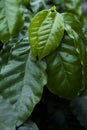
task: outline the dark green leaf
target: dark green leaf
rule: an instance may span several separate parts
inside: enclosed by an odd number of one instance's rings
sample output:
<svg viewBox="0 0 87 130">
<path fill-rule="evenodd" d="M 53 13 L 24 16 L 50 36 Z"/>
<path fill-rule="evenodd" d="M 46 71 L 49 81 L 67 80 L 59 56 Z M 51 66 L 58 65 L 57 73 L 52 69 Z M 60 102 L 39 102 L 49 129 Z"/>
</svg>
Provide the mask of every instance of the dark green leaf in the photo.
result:
<svg viewBox="0 0 87 130">
<path fill-rule="evenodd" d="M 19 117 L 22 112 L 21 110 L 18 110 L 22 104 L 17 102 L 21 102 L 18 100 L 22 100 L 22 98 L 20 98 L 22 93 L 22 89 L 23 89 L 25 85 L 23 85 L 25 77 L 23 76 L 25 75 L 26 63 L 28 57 L 29 51 L 29 45 L 28 40 L 26 36 L 27 36 L 27 29 L 29 25 L 29 22 L 31 17 L 28 12 L 29 11 L 25 10 L 24 11 L 25 22 L 23 30 L 19 33 L 18 37 L 14 37 L 16 38 L 10 40 L 8 44 L 4 45 L 3 49 L 0 53 L 0 91 L 0 96 L 1 94 L 3 98 L 4 96 L 4 101 L 1 97 L 0 105 L 1 103 L 2 109 L 0 109 L 0 116 L 3 116 L 3 121 L 1 117 L 0 124 L 0 128 L 3 130 L 15 130 L 16 124 L 16 122 L 19 122 Z M 37 101 L 34 100 L 32 92 L 31 94 L 32 94 L 31 98 L 32 98 L 31 105 L 29 103 L 27 106 L 28 108 L 28 105 L 31 107 L 27 109 L 27 111 L 22 109 L 25 113 L 23 116 L 23 120 L 20 122 L 24 122 L 24 118 L 28 119 L 27 118 L 33 109 L 35 103 L 36 105 Z M 5 112 L 4 113 L 4 108 L 7 103 L 6 104 L 7 99 L 10 105 L 6 107 L 7 111 Z M 28 96 L 26 95 L 25 94 L 24 101 L 25 99 L 27 103 L 30 99 L 28 101 L 27 98 Z M 39 99 L 40 95 L 36 95 L 38 96 L 38 99 L 35 97 L 36 100 L 41 100 Z M 10 115 L 9 120 L 8 119 L 9 113 Z M 7 124 L 8 122 L 10 120 L 10 124 Z M 33 61 L 31 61 L 31 64 L 33 64 Z M 33 67 L 32 65 L 29 67 Z M 24 108 L 26 105 L 23 106 L 23 107 Z M 25 93 L 27 91 L 26 89 Z M 29 92 L 28 92 L 29 94 L 31 93 Z M 20 113 L 17 112 L 20 111 Z M 6 114 L 7 112 L 8 114 L 8 115 Z M 31 71 L 27 72 L 28 73 Z M 31 88 L 30 90 L 32 91 Z M 24 36 L 24 40 L 23 38 Z M 16 104 L 17 106 L 16 108 Z M 2 126 L 1 124 L 2 122 Z M 34 69 L 33 70 L 34 72 Z"/>
<path fill-rule="evenodd" d="M 46 5 L 47 7 L 46 2 L 48 0 L 40 0 L 34 1 L 36 0 L 30 0 L 30 8 L 33 12 L 35 14 L 39 11 L 43 9 L 46 9 Z"/>
<path fill-rule="evenodd" d="M 51 2 L 51 4 L 56 6 L 59 12 L 66 12 L 74 14 L 72 15 L 77 15 L 79 19 L 82 15 L 82 11 L 81 4 L 81 0 L 48 0 L 50 5 Z M 82 2 L 83 4 L 83 1 Z M 85 5 L 86 7 L 86 4 Z"/>
<path fill-rule="evenodd" d="M 65 23 L 65 29 L 71 39 L 72 38 L 74 41 L 74 45 L 77 52 L 78 53 L 82 68 L 82 87 L 83 85 L 82 92 L 84 90 L 86 85 L 85 84 L 85 79 L 86 81 L 85 74 L 85 65 L 86 51 L 85 41 L 84 38 L 85 38 L 82 31 L 82 25 L 78 18 L 72 14 L 68 13 L 64 13 L 63 15 Z"/>
<path fill-rule="evenodd" d="M 19 0 L 20 4 L 22 4 L 25 8 L 29 9 L 31 7 L 29 6 L 30 0 Z"/>
<path fill-rule="evenodd" d="M 16 122 L 17 118 L 16 120 L 17 116 L 16 112 L 15 112 L 13 107 L 7 99 L 3 99 L 2 95 L 1 97 L 0 95 L 0 129 L 3 130 L 15 130 L 15 126 Z"/>
<path fill-rule="evenodd" d="M 63 4 L 63 7 L 64 11 L 68 12 L 73 13 L 80 17 L 82 14 L 81 4 L 81 0 L 62 0 L 61 4 Z"/>
<path fill-rule="evenodd" d="M 77 53 L 75 48 L 74 45 L 74 40 L 70 38 L 68 37 L 70 36 L 65 35 L 65 36 L 61 44 L 57 50 L 47 57 L 47 66 L 48 64 L 47 68 L 48 78 L 48 83 L 47 87 L 48 87 L 50 91 L 59 96 L 65 98 L 70 99 L 76 97 L 79 93 L 82 88 L 83 88 L 82 81 L 82 68 L 79 57 L 78 53 Z"/>
<path fill-rule="evenodd" d="M 38 56 L 40 60 L 41 59 L 49 54 L 58 47 L 60 43 L 64 33 L 64 22 L 61 14 L 60 14 L 55 11 L 49 10 L 50 11 L 46 10 L 42 10 L 44 11 L 39 12 L 32 20 L 30 24 L 29 31 L 29 38 L 32 52 L 34 57 L 37 56 Z"/>
<path fill-rule="evenodd" d="M 20 40 L 19 43 L 13 44 L 15 45 L 11 48 L 10 53 L 8 57 L 8 59 L 3 59 L 1 57 L 0 65 L 2 66 L 0 72 L 0 95 L 4 98 L 3 105 L 3 109 L 6 104 L 4 100 L 8 100 L 10 103 L 12 108 L 14 108 L 14 112 L 13 111 L 13 109 L 9 109 L 8 112 L 8 114 L 10 110 L 11 114 L 13 112 L 13 115 L 16 114 L 17 121 L 16 119 L 17 125 L 19 125 L 25 121 L 30 115 L 34 108 L 34 107 L 39 101 L 41 97 L 43 91 L 43 87 L 46 83 L 46 75 L 45 73 L 46 65 L 43 60 L 43 62 L 38 62 L 37 60 L 33 61 L 31 57 L 31 55 L 29 51 L 29 46 L 28 39 L 26 36 L 25 38 Z M 8 118 L 4 117 L 6 118 L 2 117 L 4 118 L 3 124 L 4 126 L 5 122 Z M 2 113 L 4 113 L 4 112 L 2 108 Z M 9 128 L 9 130 L 12 130 L 10 127 Z M 7 130 L 6 128 L 3 130 Z M 8 117 L 10 118 L 14 117 L 12 116 L 13 117 Z M 8 52 L 3 52 L 6 53 Z M 2 57 L 2 52 L 1 55 Z M 28 56 L 29 53 L 29 58 Z M 6 60 L 6 62 L 4 61 Z M 14 118 L 13 120 L 15 120 Z M 11 121 L 10 123 L 12 123 Z"/>
<path fill-rule="evenodd" d="M 74 114 L 80 122 L 82 126 L 84 126 L 87 130 L 87 89 L 82 95 L 71 102 L 71 107 Z"/>
<path fill-rule="evenodd" d="M 0 0 L 0 40 L 2 40 L 4 42 L 8 41 L 10 37 L 10 36 L 15 35 L 18 33 L 23 25 L 23 22 L 22 11 L 19 3 L 18 0 Z"/>
<path fill-rule="evenodd" d="M 22 126 L 17 129 L 19 130 L 39 130 L 37 126 L 34 122 L 30 121 L 29 121 Z"/>
</svg>

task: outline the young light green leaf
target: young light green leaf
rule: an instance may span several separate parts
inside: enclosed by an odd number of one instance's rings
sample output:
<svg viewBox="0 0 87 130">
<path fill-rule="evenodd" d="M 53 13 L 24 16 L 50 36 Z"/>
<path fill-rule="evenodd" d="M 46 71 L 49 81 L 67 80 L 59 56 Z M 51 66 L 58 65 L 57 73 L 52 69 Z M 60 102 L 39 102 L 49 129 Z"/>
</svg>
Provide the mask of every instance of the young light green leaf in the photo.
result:
<svg viewBox="0 0 87 130">
<path fill-rule="evenodd" d="M 74 98 L 80 94 L 80 89 L 81 91 L 83 87 L 82 80 L 82 68 L 80 60 L 79 55 L 76 50 L 74 44 L 74 40 L 70 38 L 70 37 L 65 34 L 64 39 L 63 39 L 61 44 L 59 48 L 57 48 L 57 50 L 47 57 L 47 68 L 48 80 L 48 84 L 47 86 L 51 92 L 59 96 L 60 97 L 61 97 L 65 98 L 70 99 Z"/>
<path fill-rule="evenodd" d="M 4 42 L 9 41 L 7 40 L 11 37 L 9 36 L 16 35 L 18 33 L 23 25 L 23 22 L 22 11 L 19 3 L 18 0 L 0 0 L 0 40 L 2 40 Z"/>
<path fill-rule="evenodd" d="M 57 12 L 54 9 L 53 11 L 51 10 L 47 11 L 49 10 L 44 10 L 42 11 L 35 15 L 35 16 L 32 20 L 29 27 L 29 38 L 32 52 L 34 57 L 38 56 L 39 58 L 40 59 L 41 59 L 48 55 L 49 54 L 58 47 L 62 39 L 64 32 L 64 23 L 62 15 Z"/>
</svg>

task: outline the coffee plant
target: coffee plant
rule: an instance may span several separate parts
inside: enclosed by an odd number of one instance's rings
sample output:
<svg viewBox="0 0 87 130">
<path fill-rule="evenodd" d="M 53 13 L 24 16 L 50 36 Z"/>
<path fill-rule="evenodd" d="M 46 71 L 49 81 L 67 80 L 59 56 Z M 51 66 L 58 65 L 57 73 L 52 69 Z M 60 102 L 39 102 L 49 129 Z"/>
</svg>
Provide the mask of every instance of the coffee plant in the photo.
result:
<svg viewBox="0 0 87 130">
<path fill-rule="evenodd" d="M 87 1 L 74 0 L 68 1 L 70 0 L 0 0 L 0 130 L 63 130 L 86 130 L 87 128 L 87 65 L 87 22 L 86 7 Z"/>
</svg>

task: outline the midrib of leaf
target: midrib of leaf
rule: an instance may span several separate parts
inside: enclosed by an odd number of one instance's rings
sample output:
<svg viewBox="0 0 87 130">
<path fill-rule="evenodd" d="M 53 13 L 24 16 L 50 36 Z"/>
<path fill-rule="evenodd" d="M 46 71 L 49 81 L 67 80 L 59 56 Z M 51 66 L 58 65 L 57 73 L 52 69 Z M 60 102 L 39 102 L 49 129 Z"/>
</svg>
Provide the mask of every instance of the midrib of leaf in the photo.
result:
<svg viewBox="0 0 87 130">
<path fill-rule="evenodd" d="M 20 93 L 21 93 L 18 99 L 19 99 L 15 104 L 15 111 L 18 113 L 19 112 L 18 108 L 16 111 L 16 109 L 19 103 L 20 105 L 20 102 L 23 102 L 21 100 L 23 99 L 21 98 L 23 93 L 23 90 L 25 86 L 25 81 L 26 69 L 27 61 L 25 67 L 24 71 L 25 69 L 23 78 L 24 80 L 23 81 L 23 85 L 21 86 L 23 86 Z M 18 115 L 17 117 L 17 121 L 18 121 L 16 125 L 19 125 L 21 122 L 19 120 L 19 114 L 16 115 Z M 25 120 L 28 118 L 28 113 L 27 116 Z"/>
<path fill-rule="evenodd" d="M 24 89 L 25 85 L 25 78 L 27 70 L 26 71 L 27 65 L 27 61 L 25 65 L 25 66 L 23 80 L 24 78 L 23 83 L 23 85 L 24 87 L 22 87 L 20 96 L 18 101 L 16 103 L 20 101 L 21 98 L 20 97 L 22 97 L 23 89 Z M 30 51 L 29 50 L 29 52 L 30 52 Z M 28 57 L 29 57 L 29 56 L 28 55 Z"/>
<path fill-rule="evenodd" d="M 48 16 L 48 14 L 47 14 L 40 25 L 37 32 L 37 41 L 40 41 L 38 40 L 39 38 L 39 33 L 40 29 L 42 26 L 44 21 L 45 21 Z"/>
<path fill-rule="evenodd" d="M 48 42 L 50 35 L 51 35 L 56 22 L 56 20 L 55 20 L 57 16 L 57 15 L 56 13 L 54 19 L 51 20 L 54 22 L 50 23 L 53 25 L 51 25 L 50 32 L 49 34 L 46 42 Z M 38 31 L 38 35 L 39 34 L 39 31 L 42 26 L 43 23 L 49 15 L 50 11 L 43 21 Z M 43 52 L 47 47 L 48 45 L 47 43 L 44 47 L 44 48 Z M 55 23 L 53 24 L 51 23 Z M 39 37 L 40 36 L 38 36 L 38 37 Z"/>
<path fill-rule="evenodd" d="M 63 67 L 64 75 L 66 79 L 68 85 L 67 88 L 70 86 L 69 78 L 67 72 L 65 68 L 63 59 L 60 53 L 58 53 L 60 58 L 62 67 Z"/>
<path fill-rule="evenodd" d="M 40 23 L 39 25 L 37 31 L 36 29 L 37 33 L 36 36 L 37 40 L 36 38 L 37 44 L 36 42 L 36 47 L 38 47 L 37 43 L 38 43 L 39 40 L 38 39 L 39 29 L 42 25 L 44 21 L 45 18 L 46 20 L 47 16 L 47 14 L 42 21 L 41 25 Z M 32 46 L 34 46 L 33 44 Z M 47 10 L 46 9 L 46 11 L 47 11 Z"/>
<path fill-rule="evenodd" d="M 3 70 L 1 70 L 3 71 L 1 75 L 0 79 L 4 81 L 3 82 L 1 86 L 0 84 L 1 89 L 0 90 L 2 91 L 1 94 L 4 98 L 5 100 L 8 99 L 10 101 L 11 105 L 12 107 L 13 105 L 14 112 L 13 114 L 17 113 L 16 120 L 17 121 L 21 120 L 17 117 L 20 117 L 20 114 L 18 114 L 18 111 L 20 111 L 20 108 L 16 109 L 15 109 L 19 104 L 23 98 L 21 99 L 20 97 L 23 95 L 24 96 L 23 92 L 24 90 L 25 92 L 25 87 L 24 89 L 23 91 L 23 86 L 24 88 L 25 86 L 26 88 L 24 81 L 26 76 L 26 72 L 24 71 L 28 71 L 26 69 L 26 63 L 28 56 L 29 50 L 29 46 L 28 39 L 29 38 L 25 39 L 27 37 L 24 32 L 18 41 L 18 38 L 14 39 L 16 38 L 10 40 L 9 43 L 11 47 L 10 48 L 9 50 L 8 48 L 9 44 L 4 45 L 5 47 L 5 48 L 4 52 L 1 53 L 1 57 L 2 57 L 0 61 L 1 62 L 1 66 Z M 14 130 L 15 128 L 13 129 L 13 126 L 11 126 L 12 128 L 9 127 L 9 124 L 8 127 L 6 125 L 4 129 L 5 130 L 5 128 L 9 130 L 12 129 L 10 130 Z M 8 72 L 5 74 L 4 72 L 4 70 L 3 72 L 5 65 L 6 67 L 5 73 L 7 70 Z M 5 85 L 4 79 L 7 81 L 8 80 L 7 84 Z M 15 89 L 19 91 L 15 95 Z M 7 90 L 4 94 L 4 89 L 8 89 Z M 31 106 L 30 104 L 30 109 L 32 109 L 33 105 Z M 11 93 L 9 94 L 8 95 L 8 90 Z M 5 55 L 7 54 L 7 51 L 9 55 Z M 18 71 L 15 70 L 18 68 Z M 15 124 L 17 123 L 14 123 L 15 127 L 16 126 Z M 7 119 L 6 117 L 5 122 Z M 3 125 L 4 122 L 1 124 Z M 9 71 L 8 68 L 7 67 L 9 67 Z M 26 105 L 26 104 L 27 103 L 23 104 Z M 6 58 L 6 63 L 5 61 Z M 25 69 L 20 69 L 23 68 Z M 7 112 L 9 111 L 8 109 Z M 9 79 L 10 77 L 10 81 Z M 21 87 L 20 85 L 21 83 Z M 3 127 L 5 126 L 1 126 Z M 13 65 L 14 64 L 16 65 Z M 13 71 L 15 72 L 12 72 Z M 3 76 L 4 74 L 4 77 Z M 26 111 L 25 112 L 26 114 Z M 30 115 L 30 112 L 29 113 Z M 10 120 L 10 117 L 9 118 Z"/>
</svg>

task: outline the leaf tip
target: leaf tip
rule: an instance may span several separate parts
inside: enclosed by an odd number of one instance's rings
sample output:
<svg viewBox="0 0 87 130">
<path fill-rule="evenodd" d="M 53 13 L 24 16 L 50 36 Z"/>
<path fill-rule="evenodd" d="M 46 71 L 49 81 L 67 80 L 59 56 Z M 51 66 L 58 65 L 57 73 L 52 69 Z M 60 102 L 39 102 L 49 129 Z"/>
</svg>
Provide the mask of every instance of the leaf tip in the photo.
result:
<svg viewBox="0 0 87 130">
<path fill-rule="evenodd" d="M 56 11 L 56 6 L 52 6 L 51 10 L 52 12 Z"/>
</svg>

